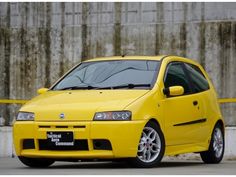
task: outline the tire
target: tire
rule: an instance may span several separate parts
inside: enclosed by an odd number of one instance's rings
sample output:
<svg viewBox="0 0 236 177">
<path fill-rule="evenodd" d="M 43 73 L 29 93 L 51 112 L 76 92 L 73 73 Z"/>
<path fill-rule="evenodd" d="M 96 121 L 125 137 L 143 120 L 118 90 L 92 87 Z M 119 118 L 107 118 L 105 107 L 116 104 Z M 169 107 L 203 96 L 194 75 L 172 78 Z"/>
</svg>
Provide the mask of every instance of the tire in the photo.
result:
<svg viewBox="0 0 236 177">
<path fill-rule="evenodd" d="M 208 151 L 201 152 L 200 155 L 204 163 L 211 164 L 215 164 L 220 163 L 223 158 L 225 145 L 224 135 L 223 128 L 220 124 L 217 124 L 214 128 L 212 134 L 211 140 Z"/>
<path fill-rule="evenodd" d="M 133 167 L 150 168 L 158 165 L 161 161 L 164 155 L 165 149 L 165 142 L 163 134 L 161 130 L 157 124 L 153 122 L 149 121 L 145 126 L 142 132 L 142 133 L 138 147 L 137 157 L 130 159 L 131 160 L 131 164 Z"/>
<path fill-rule="evenodd" d="M 50 159 L 34 158 L 30 158 L 19 156 L 18 157 L 19 159 L 24 165 L 35 168 L 44 168 L 48 167 L 54 163 L 55 161 Z"/>
</svg>

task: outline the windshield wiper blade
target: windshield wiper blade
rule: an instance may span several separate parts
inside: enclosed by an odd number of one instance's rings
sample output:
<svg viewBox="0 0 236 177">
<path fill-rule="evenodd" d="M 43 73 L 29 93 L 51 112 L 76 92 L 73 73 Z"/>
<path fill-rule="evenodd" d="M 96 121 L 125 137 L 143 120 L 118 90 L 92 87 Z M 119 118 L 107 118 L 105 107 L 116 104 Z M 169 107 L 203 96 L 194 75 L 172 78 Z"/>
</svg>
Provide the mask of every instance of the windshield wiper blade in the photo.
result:
<svg viewBox="0 0 236 177">
<path fill-rule="evenodd" d="M 111 86 L 103 87 L 95 87 L 90 85 L 86 86 L 75 86 L 67 87 L 60 89 L 57 90 L 76 90 L 89 89 L 87 90 L 94 89 L 116 89 L 127 88 L 132 89 L 136 87 L 151 87 L 151 84 L 124 84 L 122 85 Z"/>
<path fill-rule="evenodd" d="M 99 89 L 114 89 L 127 88 L 131 89 L 137 87 L 151 87 L 151 84 L 124 84 L 122 85 L 112 86 L 104 87 L 96 88 Z"/>
<path fill-rule="evenodd" d="M 57 90 L 79 90 L 82 89 L 80 90 L 84 89 L 88 89 L 88 90 L 92 89 L 96 89 L 98 88 L 90 85 L 86 86 L 75 86 L 67 87 L 60 89 Z"/>
</svg>

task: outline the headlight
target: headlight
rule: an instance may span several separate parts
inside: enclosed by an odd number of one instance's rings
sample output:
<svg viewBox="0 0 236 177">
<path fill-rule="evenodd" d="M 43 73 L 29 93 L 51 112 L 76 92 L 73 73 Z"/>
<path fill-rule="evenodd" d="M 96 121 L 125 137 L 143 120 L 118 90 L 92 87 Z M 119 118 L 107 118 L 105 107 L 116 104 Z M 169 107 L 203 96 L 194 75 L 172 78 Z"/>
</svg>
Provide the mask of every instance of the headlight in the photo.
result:
<svg viewBox="0 0 236 177">
<path fill-rule="evenodd" d="M 34 119 L 34 113 L 28 112 L 19 112 L 16 119 L 18 121 L 33 121 Z"/>
<path fill-rule="evenodd" d="M 94 117 L 94 120 L 99 121 L 107 120 L 122 121 L 126 121 L 131 120 L 131 112 L 129 111 L 112 111 L 110 112 L 97 112 Z"/>
</svg>

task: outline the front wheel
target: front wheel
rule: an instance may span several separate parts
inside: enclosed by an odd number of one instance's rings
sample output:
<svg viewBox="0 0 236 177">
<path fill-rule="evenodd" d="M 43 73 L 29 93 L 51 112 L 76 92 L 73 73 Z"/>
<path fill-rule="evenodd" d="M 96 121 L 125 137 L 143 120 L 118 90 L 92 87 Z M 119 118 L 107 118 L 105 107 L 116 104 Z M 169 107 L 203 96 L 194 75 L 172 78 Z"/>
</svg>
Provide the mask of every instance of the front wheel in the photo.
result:
<svg viewBox="0 0 236 177">
<path fill-rule="evenodd" d="M 142 167 L 147 168 L 156 166 L 162 160 L 165 150 L 165 143 L 163 134 L 159 127 L 156 123 L 152 122 L 148 122 L 145 126 L 142 132 L 142 133 L 138 147 L 138 152 L 136 158 L 131 159 L 132 165 L 136 167 Z"/>
<path fill-rule="evenodd" d="M 34 158 L 30 158 L 19 156 L 18 155 L 19 160 L 24 164 L 27 166 L 35 168 L 44 168 L 49 166 L 52 165 L 55 161 L 50 159 Z"/>
<path fill-rule="evenodd" d="M 211 140 L 208 151 L 205 151 L 200 153 L 202 160 L 206 163 L 214 164 L 216 163 L 220 163 L 221 159 L 222 160 L 224 153 L 224 148 L 225 144 L 224 137 L 223 127 L 222 127 L 218 124 L 217 124 L 214 129 L 212 135 Z"/>
</svg>

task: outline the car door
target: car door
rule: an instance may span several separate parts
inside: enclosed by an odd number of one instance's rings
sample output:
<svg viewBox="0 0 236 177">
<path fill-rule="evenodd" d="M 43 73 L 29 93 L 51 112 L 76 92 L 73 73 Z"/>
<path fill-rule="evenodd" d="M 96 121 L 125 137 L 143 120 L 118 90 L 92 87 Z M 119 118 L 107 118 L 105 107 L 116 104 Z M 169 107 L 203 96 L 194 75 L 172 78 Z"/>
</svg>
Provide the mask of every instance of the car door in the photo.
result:
<svg viewBox="0 0 236 177">
<path fill-rule="evenodd" d="M 164 83 L 164 87 L 167 88 L 173 86 L 182 86 L 184 89 L 184 94 L 179 96 L 169 97 L 164 98 L 163 103 L 163 107 L 165 123 L 165 136 L 167 145 L 173 145 L 190 144 L 194 143 L 199 142 L 199 136 L 198 134 L 200 130 L 198 122 L 203 121 L 201 117 L 201 101 L 197 95 L 193 94 L 190 77 L 186 71 L 184 64 L 181 62 L 170 62 L 167 67 L 164 78 L 163 77 Z"/>
<path fill-rule="evenodd" d="M 184 65 L 188 74 L 190 77 L 192 84 L 192 91 L 193 93 L 198 99 L 201 103 L 201 107 L 199 107 L 199 110 L 201 110 L 201 118 L 199 119 L 203 120 L 199 122 L 199 127 L 200 129 L 198 133 L 198 137 L 199 142 L 203 142 L 206 141 L 209 136 L 209 135 L 211 132 L 211 122 L 209 114 L 211 114 L 212 113 L 214 109 L 211 105 L 212 96 L 210 92 L 210 87 L 208 82 L 206 78 L 198 66 L 192 64 L 186 63 L 184 63 Z"/>
</svg>

